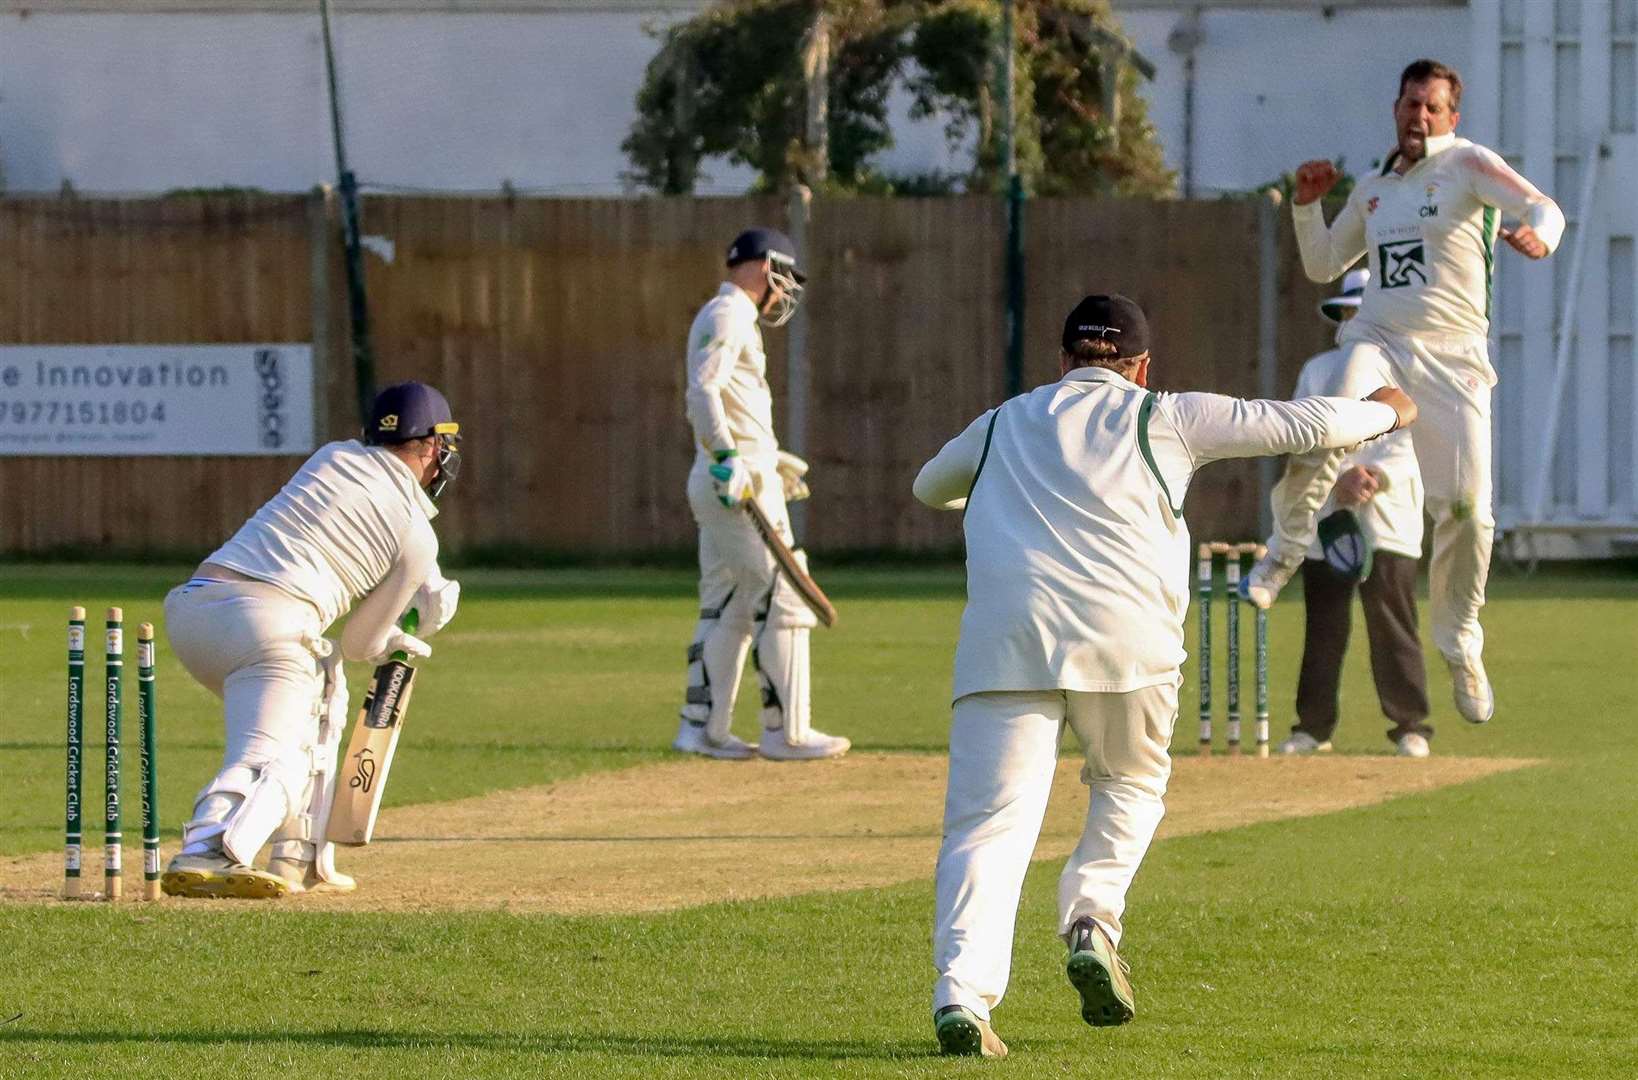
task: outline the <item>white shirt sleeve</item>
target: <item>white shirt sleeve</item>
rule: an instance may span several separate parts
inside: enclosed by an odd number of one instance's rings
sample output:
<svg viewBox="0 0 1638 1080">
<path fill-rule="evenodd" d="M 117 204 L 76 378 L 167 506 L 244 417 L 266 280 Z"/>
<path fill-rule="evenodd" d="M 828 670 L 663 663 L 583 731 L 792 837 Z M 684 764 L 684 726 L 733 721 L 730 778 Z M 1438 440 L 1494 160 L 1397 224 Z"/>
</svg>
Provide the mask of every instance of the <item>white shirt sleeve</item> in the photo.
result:
<svg viewBox="0 0 1638 1080">
<path fill-rule="evenodd" d="M 1305 274 L 1310 280 L 1321 283 L 1334 281 L 1367 252 L 1364 218 L 1359 208 L 1360 187 L 1356 186 L 1340 213 L 1330 227 L 1326 225 L 1320 199 L 1304 205 L 1293 204 L 1293 222 L 1300 255 Z"/>
<path fill-rule="evenodd" d="M 348 618 L 341 635 L 342 654 L 346 660 L 379 662 L 385 658 L 387 640 L 419 587 L 436 569 L 438 543 L 429 522 L 419 521 L 404 540 L 399 556 L 380 583 L 361 600 Z"/>
<path fill-rule="evenodd" d="M 1478 200 L 1528 224 L 1545 244 L 1549 254 L 1556 250 L 1565 228 L 1565 218 L 1555 202 L 1537 189 L 1498 155 L 1485 147 L 1474 145 L 1464 148 L 1464 162 L 1471 189 Z"/>
<path fill-rule="evenodd" d="M 697 440 L 712 451 L 734 448 L 735 444 L 722 399 L 722 390 L 731 377 L 741 348 L 740 337 L 728 305 L 716 304 L 703 329 L 689 345 L 685 399 L 687 415 Z"/>
<path fill-rule="evenodd" d="M 1379 402 L 1327 397 L 1305 397 L 1294 401 L 1250 400 L 1199 392 L 1161 395 L 1157 407 L 1175 429 L 1196 468 L 1211 461 L 1229 458 L 1287 454 L 1305 454 L 1318 449 L 1350 447 L 1393 429 L 1398 415 L 1392 407 Z"/>
<path fill-rule="evenodd" d="M 991 419 L 998 410 L 992 409 L 979 416 L 961 433 L 949 442 L 923 466 L 913 484 L 913 492 L 918 500 L 934 509 L 957 510 L 964 508 L 978 471 L 990 430 Z"/>
</svg>

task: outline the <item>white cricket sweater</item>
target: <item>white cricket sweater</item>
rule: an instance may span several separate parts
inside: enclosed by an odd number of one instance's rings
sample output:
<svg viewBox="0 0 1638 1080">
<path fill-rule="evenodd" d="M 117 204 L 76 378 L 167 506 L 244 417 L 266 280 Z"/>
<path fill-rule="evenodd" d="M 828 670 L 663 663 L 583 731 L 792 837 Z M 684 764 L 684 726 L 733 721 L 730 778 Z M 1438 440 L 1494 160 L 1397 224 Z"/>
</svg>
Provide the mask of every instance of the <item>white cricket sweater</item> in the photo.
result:
<svg viewBox="0 0 1638 1080">
<path fill-rule="evenodd" d="M 388 450 L 349 440 L 329 443 L 316 451 L 288 482 L 207 561 L 272 584 L 316 607 L 326 628 L 360 598 L 387 584 L 349 623 L 342 644 L 348 659 L 363 659 L 376 654 L 416 588 L 436 569 L 438 542 L 430 522 L 438 511 L 407 465 Z"/>
<path fill-rule="evenodd" d="M 1122 692 L 1174 682 L 1185 656 L 1183 626 L 1190 594 L 1191 543 L 1179 510 L 1195 471 L 1211 460 L 1351 446 L 1392 428 L 1395 411 L 1383 403 L 1311 397 L 1293 402 L 1248 401 L 1207 393 L 1153 394 L 1108 369 L 1086 366 L 980 416 L 924 466 L 913 485 L 917 499 L 936 508 L 965 509 L 968 593 L 955 661 L 954 698 L 985 691 L 1061 689 L 1094 692 Z"/>
<path fill-rule="evenodd" d="M 1496 236 L 1503 213 L 1527 222 L 1552 252 L 1562 236 L 1565 223 L 1558 206 L 1490 149 L 1452 135 L 1428 138 L 1426 155 L 1401 175 L 1392 171 L 1396 156 L 1391 154 L 1380 173 L 1360 179 L 1333 223 L 1327 228 L 1319 201 L 1293 207 L 1294 225 L 1305 274 L 1317 283 L 1335 280 L 1365 254 L 1371 271 L 1358 314 L 1341 331 L 1345 341 L 1374 328 L 1392 334 L 1416 336 L 1487 336 L 1489 326 Z"/>
<path fill-rule="evenodd" d="M 716 295 L 698 312 L 689 330 L 686 359 L 685 406 L 700 456 L 712 451 L 737 447 L 742 457 L 771 458 L 779 450 L 772 419 L 772 397 L 766 376 L 767 362 L 755 304 L 745 292 L 731 283 L 723 283 Z"/>
</svg>

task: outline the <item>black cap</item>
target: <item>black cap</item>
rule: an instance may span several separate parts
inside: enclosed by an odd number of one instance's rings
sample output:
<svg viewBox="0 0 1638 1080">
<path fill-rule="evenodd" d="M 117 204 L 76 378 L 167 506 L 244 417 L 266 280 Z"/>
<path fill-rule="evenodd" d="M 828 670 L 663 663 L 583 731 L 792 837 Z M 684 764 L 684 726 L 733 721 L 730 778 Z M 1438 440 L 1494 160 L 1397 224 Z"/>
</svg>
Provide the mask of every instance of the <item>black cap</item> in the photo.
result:
<svg viewBox="0 0 1638 1080">
<path fill-rule="evenodd" d="M 448 402 L 438 390 L 426 383 L 407 381 L 388 386 L 378 393 L 372 406 L 370 420 L 365 429 L 365 441 L 372 445 L 388 445 L 436 434 L 459 434 L 459 425 L 455 423 Z"/>
<path fill-rule="evenodd" d="M 1065 321 L 1062 339 L 1063 348 L 1069 352 L 1077 342 L 1089 340 L 1109 340 L 1117 346 L 1117 358 L 1137 357 L 1149 351 L 1149 339 L 1147 321 L 1141 308 L 1132 300 L 1119 294 L 1086 296 L 1073 310 Z"/>
<path fill-rule="evenodd" d="M 798 283 L 805 283 L 807 274 L 798 268 L 796 247 L 789 237 L 777 230 L 757 227 L 745 230 L 736 237 L 727 250 L 726 265 L 732 267 L 743 262 L 763 259 L 771 256 L 787 265 Z"/>
</svg>

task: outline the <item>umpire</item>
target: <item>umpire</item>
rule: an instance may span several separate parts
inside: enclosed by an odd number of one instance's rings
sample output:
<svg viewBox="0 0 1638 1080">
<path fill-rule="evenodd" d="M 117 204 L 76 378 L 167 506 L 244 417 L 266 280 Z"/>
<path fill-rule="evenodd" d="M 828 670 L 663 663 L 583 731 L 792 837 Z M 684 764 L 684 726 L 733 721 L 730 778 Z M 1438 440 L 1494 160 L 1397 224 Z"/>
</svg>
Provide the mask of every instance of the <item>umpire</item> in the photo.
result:
<svg viewBox="0 0 1638 1080">
<path fill-rule="evenodd" d="M 1415 590 L 1423 537 L 1423 485 L 1409 432 L 1397 432 L 1368 443 L 1344 459 L 1336 485 L 1319 514 L 1319 538 L 1310 546 L 1302 566 L 1306 618 L 1304 648 L 1296 701 L 1298 721 L 1280 749 L 1288 755 L 1328 751 L 1338 722 L 1341 669 L 1351 630 L 1351 604 L 1357 587 L 1364 610 L 1373 678 L 1382 711 L 1392 725 L 1387 734 L 1400 756 L 1420 758 L 1429 756 L 1430 725 L 1425 663 L 1419 636 Z M 1311 358 L 1300 372 L 1295 397 L 1333 392 L 1341 385 L 1342 352 L 1334 349 Z M 1342 295 L 1323 301 L 1319 311 L 1340 326 L 1356 313 L 1371 271 L 1359 268 L 1345 276 Z"/>
</svg>

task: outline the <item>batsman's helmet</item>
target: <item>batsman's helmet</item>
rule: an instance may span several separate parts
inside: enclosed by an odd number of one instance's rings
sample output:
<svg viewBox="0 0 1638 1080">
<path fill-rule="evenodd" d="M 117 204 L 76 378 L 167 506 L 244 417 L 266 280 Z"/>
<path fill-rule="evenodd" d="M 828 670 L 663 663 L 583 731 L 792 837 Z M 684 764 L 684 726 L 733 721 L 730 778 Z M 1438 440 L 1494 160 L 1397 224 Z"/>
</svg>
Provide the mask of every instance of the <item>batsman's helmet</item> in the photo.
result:
<svg viewBox="0 0 1638 1080">
<path fill-rule="evenodd" d="M 784 233 L 769 228 L 750 228 L 738 235 L 727 249 L 726 265 L 731 268 L 745 262 L 767 260 L 770 283 L 778 288 L 771 289 L 759 314 L 764 324 L 773 327 L 783 326 L 793 315 L 799 302 L 808 275 L 798 267 L 795 244 Z"/>
<path fill-rule="evenodd" d="M 416 380 L 389 385 L 376 395 L 363 439 L 369 445 L 393 445 L 430 436 L 438 439 L 438 468 L 427 488 L 430 497 L 437 499 L 458 474 L 461 460 L 459 451 L 460 427 L 453 419 L 451 408 L 443 395 L 434 387 Z"/>
</svg>

